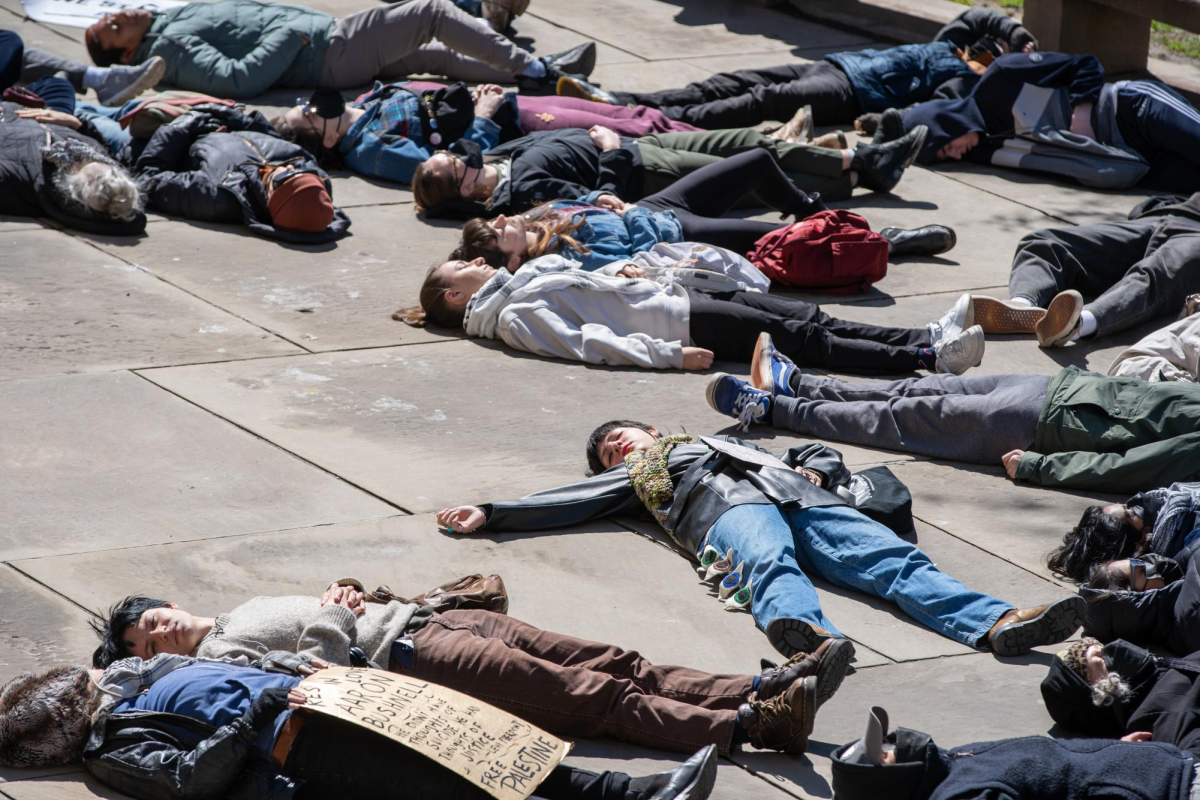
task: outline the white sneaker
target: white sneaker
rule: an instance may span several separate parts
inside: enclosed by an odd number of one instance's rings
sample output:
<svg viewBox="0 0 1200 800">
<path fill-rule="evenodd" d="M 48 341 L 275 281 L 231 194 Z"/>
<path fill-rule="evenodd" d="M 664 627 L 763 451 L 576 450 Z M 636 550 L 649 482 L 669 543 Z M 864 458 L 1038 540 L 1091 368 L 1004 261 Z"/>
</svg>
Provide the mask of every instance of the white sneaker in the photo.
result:
<svg viewBox="0 0 1200 800">
<path fill-rule="evenodd" d="M 940 319 L 928 324 L 933 346 L 936 347 L 940 342 L 954 338 L 974 324 L 974 307 L 970 294 L 963 294 L 949 311 Z"/>
<path fill-rule="evenodd" d="M 936 357 L 936 372 L 943 373 L 962 374 L 972 367 L 977 366 L 981 363 L 985 347 L 985 337 L 981 326 L 971 326 L 952 338 L 944 339 L 934 346 Z"/>
</svg>

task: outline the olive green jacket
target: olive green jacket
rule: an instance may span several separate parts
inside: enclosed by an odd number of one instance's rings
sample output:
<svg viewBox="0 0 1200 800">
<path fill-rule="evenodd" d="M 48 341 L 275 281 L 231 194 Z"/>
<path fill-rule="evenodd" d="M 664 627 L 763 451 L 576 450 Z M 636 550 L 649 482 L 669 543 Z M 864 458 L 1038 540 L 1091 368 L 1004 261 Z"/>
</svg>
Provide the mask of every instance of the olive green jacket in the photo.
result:
<svg viewBox="0 0 1200 800">
<path fill-rule="evenodd" d="M 133 63 L 140 63 L 155 55 L 162 56 L 167 66 L 163 82 L 185 89 L 224 98 L 244 99 L 254 97 L 275 86 L 312 87 L 318 83 L 335 19 L 324 13 L 300 6 L 251 0 L 222 0 L 218 2 L 194 2 L 157 14 L 133 59 Z"/>
<path fill-rule="evenodd" d="M 1032 449 L 1026 452 L 1018 465 L 1016 480 L 1046 486 L 1069 487 L 1127 494 L 1200 478 L 1200 384 L 1172 382 L 1154 383 L 1135 378 L 1111 377 L 1070 366 L 1060 371 L 1051 381 L 1038 422 Z"/>
</svg>

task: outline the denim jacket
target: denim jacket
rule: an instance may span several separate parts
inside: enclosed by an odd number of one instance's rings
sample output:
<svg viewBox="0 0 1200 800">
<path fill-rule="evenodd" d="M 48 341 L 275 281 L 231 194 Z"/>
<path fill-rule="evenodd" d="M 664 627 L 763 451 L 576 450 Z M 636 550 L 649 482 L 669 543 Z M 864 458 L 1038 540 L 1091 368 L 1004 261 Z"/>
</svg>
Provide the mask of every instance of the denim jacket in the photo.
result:
<svg viewBox="0 0 1200 800">
<path fill-rule="evenodd" d="M 674 243 L 683 241 L 682 227 L 672 211 L 654 212 L 641 207 L 631 209 L 622 216 L 594 205 L 598 197 L 607 192 L 595 191 L 580 198 L 576 202 L 560 201 L 553 203 L 555 207 L 572 210 L 576 218 L 583 217 L 584 223 L 574 235 L 575 239 L 588 248 L 589 253 L 579 253 L 568 247 L 559 251 L 560 255 L 580 262 L 585 271 L 595 271 L 613 262 L 632 258 L 636 253 L 648 250 L 658 243 Z"/>
<path fill-rule="evenodd" d="M 353 104 L 366 112 L 349 130 L 337 146 L 348 168 L 362 175 L 406 183 L 411 182 L 417 166 L 432 156 L 436 150 L 446 148 L 452 142 L 443 142 L 433 145 L 427 142 L 421 122 L 420 100 L 416 94 L 404 88 L 404 82 L 386 84 L 377 81 L 373 89 Z M 463 138 L 477 142 L 485 152 L 497 146 L 500 139 L 500 126 L 490 119 L 476 116 Z M 375 125 L 386 111 L 391 117 L 387 124 Z"/>
</svg>

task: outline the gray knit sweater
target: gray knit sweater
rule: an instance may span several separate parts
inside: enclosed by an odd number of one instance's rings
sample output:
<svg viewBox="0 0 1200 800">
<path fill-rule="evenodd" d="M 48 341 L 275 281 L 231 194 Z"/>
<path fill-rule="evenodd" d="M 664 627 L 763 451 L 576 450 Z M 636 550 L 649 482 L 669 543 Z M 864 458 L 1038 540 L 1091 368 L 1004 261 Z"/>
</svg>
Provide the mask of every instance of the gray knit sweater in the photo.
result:
<svg viewBox="0 0 1200 800">
<path fill-rule="evenodd" d="M 351 666 L 349 650 L 353 645 L 361 648 L 370 660 L 386 670 L 393 642 L 407 632 L 410 626 L 418 627 L 430 617 L 427 607 L 393 601 L 387 604 L 367 603 L 365 615 L 357 617 L 346 607 L 338 605 L 319 606 L 319 598 L 302 596 L 257 597 L 218 617 L 213 629 L 201 642 L 193 655 L 208 658 L 236 657 L 242 655 L 255 659 L 272 650 L 281 650 L 323 659 L 336 666 Z"/>
</svg>

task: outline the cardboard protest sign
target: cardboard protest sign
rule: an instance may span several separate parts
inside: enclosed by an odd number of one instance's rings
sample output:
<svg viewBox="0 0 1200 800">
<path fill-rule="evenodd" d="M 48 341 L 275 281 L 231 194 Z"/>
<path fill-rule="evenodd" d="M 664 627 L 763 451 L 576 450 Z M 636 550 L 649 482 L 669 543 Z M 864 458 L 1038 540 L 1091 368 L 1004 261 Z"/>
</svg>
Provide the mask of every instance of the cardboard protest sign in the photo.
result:
<svg viewBox="0 0 1200 800">
<path fill-rule="evenodd" d="M 336 667 L 324 669 L 304 679 L 298 687 L 307 696 L 306 710 L 337 717 L 383 735 L 430 758 L 500 800 L 525 800 L 570 751 L 571 745 L 495 707 L 449 688 L 378 670 Z"/>
<path fill-rule="evenodd" d="M 143 8 L 150 11 L 158 12 L 186 4 L 188 0 L 21 0 L 27 17 L 39 22 L 85 28 L 109 13 L 114 13 L 125 8 Z"/>
</svg>

